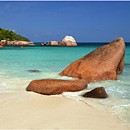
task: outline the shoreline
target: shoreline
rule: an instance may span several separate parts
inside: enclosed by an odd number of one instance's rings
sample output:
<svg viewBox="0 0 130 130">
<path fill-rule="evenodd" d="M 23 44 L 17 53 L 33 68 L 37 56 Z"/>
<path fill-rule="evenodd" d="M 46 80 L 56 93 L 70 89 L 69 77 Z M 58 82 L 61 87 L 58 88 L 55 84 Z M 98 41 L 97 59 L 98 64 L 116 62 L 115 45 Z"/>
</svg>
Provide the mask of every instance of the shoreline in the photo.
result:
<svg viewBox="0 0 130 130">
<path fill-rule="evenodd" d="M 112 113 L 99 111 L 90 105 L 82 101 L 77 101 L 73 99 L 66 98 L 61 95 L 47 96 L 31 92 L 27 92 L 21 91 L 23 92 L 4 92 L 0 93 L 0 112 L 0 129 L 74 129 L 103 130 L 118 130 L 129 130 L 129 127 L 125 125 L 127 124 L 121 120 L 116 116 L 114 115 L 113 117 Z"/>
<path fill-rule="evenodd" d="M 96 107 L 91 104 L 91 103 L 86 101 L 82 99 L 78 99 L 79 100 L 78 101 L 83 103 L 92 108 L 93 109 L 94 109 L 101 112 L 107 113 L 115 117 L 122 122 L 123 127 L 124 126 L 129 130 L 130 130 L 130 125 L 121 118 L 119 117 L 120 116 L 111 111 L 107 109 L 106 111 L 105 108 L 102 107 L 102 110 L 101 107 L 99 109 L 98 106 Z M 72 98 L 68 97 L 70 98 L 66 97 L 67 98 L 71 100 L 71 99 L 76 101 L 77 99 L 74 98 Z"/>
<path fill-rule="evenodd" d="M 83 90 L 79 92 L 75 92 L 73 95 L 71 92 L 65 92 L 61 95 L 63 95 L 63 97 L 77 101 L 79 101 L 96 110 L 102 112 L 108 113 L 112 115 L 113 116 L 114 116 L 121 121 L 122 121 L 123 125 L 127 126 L 129 130 L 130 130 L 130 127 L 129 120 L 126 119 L 126 117 L 124 117 L 121 115 L 120 114 L 119 110 L 120 111 L 117 107 L 117 109 L 113 109 L 112 103 L 110 106 L 110 102 L 112 100 L 113 100 L 113 104 L 116 103 L 117 98 L 116 100 L 115 97 L 108 95 L 110 96 L 106 99 L 89 98 L 84 98 L 80 95 L 83 95 L 85 92 L 89 92 L 91 90 Z M 106 106 L 106 105 L 108 102 L 109 106 Z M 124 102 L 124 100 L 121 101 Z M 105 102 L 106 102 L 106 103 L 102 103 Z M 122 112 L 124 112 L 123 110 Z"/>
</svg>

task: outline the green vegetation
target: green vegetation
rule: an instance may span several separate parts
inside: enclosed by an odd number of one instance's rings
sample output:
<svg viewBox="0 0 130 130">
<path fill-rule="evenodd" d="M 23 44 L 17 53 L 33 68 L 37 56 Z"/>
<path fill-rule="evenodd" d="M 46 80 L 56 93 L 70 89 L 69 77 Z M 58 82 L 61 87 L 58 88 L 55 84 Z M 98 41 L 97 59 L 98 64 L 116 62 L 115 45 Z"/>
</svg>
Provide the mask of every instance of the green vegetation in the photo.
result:
<svg viewBox="0 0 130 130">
<path fill-rule="evenodd" d="M 17 34 L 12 31 L 7 30 L 0 28 L 0 40 L 15 41 L 13 40 L 22 41 L 30 41 L 30 40 L 22 36 Z"/>
</svg>

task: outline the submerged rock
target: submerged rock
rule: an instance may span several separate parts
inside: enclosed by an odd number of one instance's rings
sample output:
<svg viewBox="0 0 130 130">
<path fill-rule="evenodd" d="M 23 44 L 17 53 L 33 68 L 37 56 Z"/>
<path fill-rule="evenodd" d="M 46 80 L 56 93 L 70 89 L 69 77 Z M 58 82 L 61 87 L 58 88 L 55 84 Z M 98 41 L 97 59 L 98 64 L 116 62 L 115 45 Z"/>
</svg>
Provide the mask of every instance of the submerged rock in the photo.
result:
<svg viewBox="0 0 130 130">
<path fill-rule="evenodd" d="M 37 70 L 28 70 L 28 72 L 33 72 L 37 73 L 41 71 Z"/>
<path fill-rule="evenodd" d="M 91 91 L 84 94 L 83 97 L 87 97 L 96 98 L 107 98 L 108 96 L 104 88 L 105 87 L 100 87 L 96 88 L 92 90 Z"/>
<path fill-rule="evenodd" d="M 64 76 L 72 77 L 81 79 L 85 79 L 88 83 L 100 81 L 107 80 L 116 80 L 117 78 L 117 74 L 120 74 L 123 70 L 124 66 L 125 48 L 126 50 L 125 44 L 123 38 L 119 38 L 115 40 L 106 45 L 102 46 L 79 59 L 70 64 L 69 66 L 60 73 L 59 74 L 59 75 Z"/>
<path fill-rule="evenodd" d="M 59 46 L 77 46 L 77 44 L 75 40 L 72 36 L 68 36 L 64 37 L 64 38 L 59 44 Z"/>
<path fill-rule="evenodd" d="M 35 80 L 31 81 L 29 85 L 27 86 L 26 90 L 28 91 L 32 91 L 38 93 L 47 95 L 51 95 L 60 94 L 64 92 L 74 92 L 82 90 L 86 88 L 87 88 L 87 82 L 84 80 L 68 80 L 52 79 L 42 79 L 40 80 Z"/>
</svg>

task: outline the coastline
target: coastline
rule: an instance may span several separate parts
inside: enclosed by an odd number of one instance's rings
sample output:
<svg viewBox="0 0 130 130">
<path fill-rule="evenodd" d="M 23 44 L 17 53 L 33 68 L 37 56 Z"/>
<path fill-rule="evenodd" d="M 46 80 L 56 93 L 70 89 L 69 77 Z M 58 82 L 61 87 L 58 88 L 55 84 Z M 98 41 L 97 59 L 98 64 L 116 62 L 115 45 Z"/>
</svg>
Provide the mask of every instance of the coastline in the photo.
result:
<svg viewBox="0 0 130 130">
<path fill-rule="evenodd" d="M 102 109 L 109 107 L 121 105 L 129 105 L 129 102 L 125 102 L 124 95 L 126 98 L 128 94 L 127 94 L 125 90 L 129 91 L 129 59 L 129 51 L 127 51 L 127 60 L 123 74 L 118 76 L 118 81 L 106 81 L 89 84 L 87 90 L 83 91 L 88 91 L 96 87 L 100 86 L 104 86 L 110 96 L 110 100 L 108 97 L 105 101 L 102 101 L 106 103 L 98 102 L 94 101 L 92 104 L 92 99 L 79 100 L 80 96 L 79 94 L 76 94 L 75 99 L 72 99 L 74 93 L 66 95 L 72 97 L 68 100 L 67 97 L 63 97 L 65 94 L 54 96 L 47 96 L 29 92 L 25 92 L 25 88 L 32 79 L 49 78 L 62 78 L 57 75 L 59 71 L 63 69 L 66 64 L 72 62 L 72 60 L 76 59 L 100 46 L 100 44 L 98 44 L 92 48 L 87 45 L 71 48 L 63 48 L 59 49 L 59 47 L 40 47 L 36 46 L 34 47 L 26 46 L 26 49 L 22 49 L 21 51 L 16 51 L 18 46 L 8 46 L 3 49 L 1 57 L 1 62 L 6 64 L 1 64 L 1 81 L 0 106 L 0 129 L 62 129 L 76 129 L 107 130 L 108 128 L 114 130 L 120 129 L 122 130 L 128 129 L 125 120 L 121 119 L 110 111 L 102 111 Z M 121 106 L 122 110 L 122 114 L 125 110 L 129 117 L 129 108 L 128 110 Z M 49 57 L 40 57 L 44 53 Z M 33 73 L 29 71 L 35 70 L 39 73 Z M 116 96 L 117 98 L 115 101 L 111 96 Z M 59 58 L 59 52 L 62 52 L 62 54 Z M 15 66 L 13 65 L 15 60 L 17 60 Z M 11 60 L 10 56 L 16 58 Z M 68 60 L 64 62 L 63 59 L 65 59 L 68 58 Z M 69 77 L 61 77 L 65 79 Z M 93 103 L 97 103 L 95 107 Z M 69 56 L 73 53 L 72 57 Z M 80 53 L 74 53 L 78 51 Z"/>
<path fill-rule="evenodd" d="M 129 35 L 130 33 L 129 24 L 130 16 L 128 12 L 130 12 L 130 1 L 58 1 L 17 1 L 1 1 L 0 5 L 1 9 L 0 14 L 1 18 L 0 35 L 0 130 L 69 130 L 73 129 L 80 130 L 130 130 L 130 39 Z"/>
<path fill-rule="evenodd" d="M 38 94 L 31 92 L 19 92 L 15 91 L 17 92 L 4 92 L 0 93 L 0 106 L 1 104 L 0 111 L 0 129 L 76 129 L 97 130 L 118 130 L 129 130 L 129 129 L 117 116 L 113 116 L 111 113 L 99 111 L 87 104 L 81 101 L 78 101 L 71 99 L 66 98 L 61 95 L 49 96 Z"/>
</svg>

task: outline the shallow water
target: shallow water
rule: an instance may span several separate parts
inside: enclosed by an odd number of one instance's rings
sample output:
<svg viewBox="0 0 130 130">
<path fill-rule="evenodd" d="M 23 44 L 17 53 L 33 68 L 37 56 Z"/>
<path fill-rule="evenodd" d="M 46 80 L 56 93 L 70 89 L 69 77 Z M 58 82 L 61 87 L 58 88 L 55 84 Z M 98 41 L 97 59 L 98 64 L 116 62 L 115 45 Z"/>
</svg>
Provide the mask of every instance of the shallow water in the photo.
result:
<svg viewBox="0 0 130 130">
<path fill-rule="evenodd" d="M 64 76 L 62 77 L 57 74 L 62 71 L 65 68 L 71 63 L 77 59 L 80 58 L 95 49 L 105 44 L 92 43 L 84 44 L 86 43 L 82 44 L 78 44 L 80 45 L 77 47 L 60 47 L 52 46 L 54 47 L 48 46 L 25 46 L 24 48 L 20 48 L 20 46 L 4 46 L 4 48 L 0 50 L 0 92 L 21 91 L 25 91 L 25 89 L 30 82 L 31 81 L 35 79 L 51 78 L 62 79 L 73 79 Z M 73 98 L 77 100 L 82 100 L 86 102 L 100 110 L 106 111 L 110 111 L 114 114 L 119 115 L 120 119 L 121 118 L 128 123 L 130 123 L 130 68 L 130 43 L 127 43 L 126 45 L 125 66 L 124 70 L 122 74 L 118 75 L 118 80 L 116 81 L 106 81 L 94 83 L 89 84 L 87 89 L 79 92 L 68 93 L 63 93 L 62 95 L 68 98 Z M 100 86 L 104 86 L 109 96 L 107 99 L 98 99 L 84 98 L 81 96 L 83 93 L 92 89 Z M 33 72 L 29 70 L 31 70 L 36 70 Z"/>
</svg>

